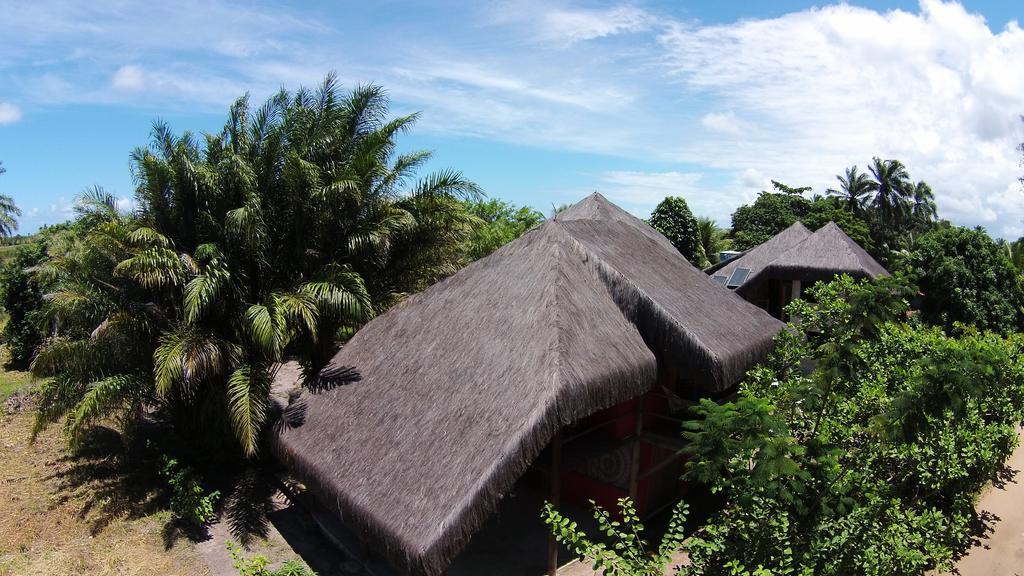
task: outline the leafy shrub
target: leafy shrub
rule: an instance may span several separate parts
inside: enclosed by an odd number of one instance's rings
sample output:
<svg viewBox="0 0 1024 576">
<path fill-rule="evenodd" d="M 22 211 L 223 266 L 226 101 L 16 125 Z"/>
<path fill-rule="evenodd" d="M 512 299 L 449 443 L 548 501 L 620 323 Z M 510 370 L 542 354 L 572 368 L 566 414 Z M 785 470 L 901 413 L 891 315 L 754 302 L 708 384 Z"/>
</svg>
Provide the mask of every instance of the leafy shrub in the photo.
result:
<svg viewBox="0 0 1024 576">
<path fill-rule="evenodd" d="M 689 449 L 693 454 L 686 476 L 724 494 L 728 504 L 686 542 L 691 562 L 683 574 L 907 575 L 949 565 L 954 555 L 970 544 L 971 527 L 977 519 L 973 501 L 984 485 L 998 474 L 1017 442 L 1016 426 L 1024 416 L 1024 366 L 1021 336 L 1005 337 L 968 329 L 958 336 L 949 336 L 939 329 L 901 321 L 907 290 L 898 279 L 872 283 L 844 278 L 810 289 L 811 301 L 795 301 L 787 311 L 801 322 L 780 336 L 772 359 L 749 374 L 736 401 L 720 405 L 706 400 L 695 409 L 699 418 L 687 426 Z M 813 358 L 818 366 L 808 374 L 800 367 L 801 358 Z"/>
<path fill-rule="evenodd" d="M 925 321 L 951 329 L 957 321 L 983 329 L 1005 333 L 1024 330 L 1024 282 L 1007 253 L 982 230 L 956 227 L 936 228 L 938 229 L 919 237 L 904 262 L 910 273 L 914 274 L 923 294 L 921 312 Z"/>
<path fill-rule="evenodd" d="M 170 507 L 173 517 L 193 527 L 202 527 L 216 519 L 215 505 L 220 496 L 220 491 L 206 492 L 191 469 L 178 463 L 175 459 L 163 455 L 162 462 L 161 475 L 165 478 L 172 491 Z"/>
<path fill-rule="evenodd" d="M 316 573 L 308 569 L 301 561 L 291 560 L 284 562 L 282 566 L 275 570 L 269 569 L 270 561 L 265 556 L 257 554 L 247 559 L 238 545 L 229 541 L 227 546 L 233 561 L 233 566 L 239 572 L 239 576 L 316 576 Z"/>
<path fill-rule="evenodd" d="M 18 369 L 23 369 L 28 366 L 37 347 L 43 341 L 43 332 L 41 328 L 41 310 L 43 306 L 42 291 L 38 282 L 27 269 L 42 262 L 46 256 L 45 247 L 42 242 L 30 242 L 16 247 L 14 257 L 0 266 L 0 304 L 9 316 L 8 321 L 3 330 L 3 338 L 10 354 L 9 366 Z"/>
<path fill-rule="evenodd" d="M 618 500 L 620 520 L 613 520 L 610 514 L 591 501 L 594 508 L 594 517 L 602 534 L 608 538 L 610 545 L 589 539 L 576 523 L 561 515 L 550 503 L 546 503 L 542 515 L 557 541 L 563 543 L 582 560 L 591 562 L 593 570 L 600 571 L 607 576 L 662 576 L 674 553 L 680 549 L 688 507 L 685 502 L 678 503 L 674 509 L 668 528 L 657 550 L 652 550 L 642 538 L 644 528 L 630 499 L 623 498 Z"/>
</svg>

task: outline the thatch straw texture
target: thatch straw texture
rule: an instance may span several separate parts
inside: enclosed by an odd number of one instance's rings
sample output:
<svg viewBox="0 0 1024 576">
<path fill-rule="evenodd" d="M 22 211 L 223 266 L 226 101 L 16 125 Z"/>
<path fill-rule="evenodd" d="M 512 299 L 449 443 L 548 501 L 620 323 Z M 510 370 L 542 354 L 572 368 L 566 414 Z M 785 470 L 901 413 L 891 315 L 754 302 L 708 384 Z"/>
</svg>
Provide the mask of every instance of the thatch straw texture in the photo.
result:
<svg viewBox="0 0 1024 576">
<path fill-rule="evenodd" d="M 746 283 L 756 276 L 768 265 L 782 254 L 810 237 L 814 233 L 798 221 L 767 241 L 748 250 L 743 254 L 727 261 L 723 266 L 714 266 L 706 270 L 707 274 L 721 275 L 730 277 L 737 268 L 747 268 L 751 271 L 746 281 Z"/>
<path fill-rule="evenodd" d="M 767 266 L 764 273 L 779 277 L 788 277 L 808 279 L 817 279 L 842 274 L 848 274 L 855 277 L 875 277 L 888 275 L 888 271 L 854 241 L 834 222 L 829 222 L 804 241 L 781 254 Z"/>
<path fill-rule="evenodd" d="M 490 255 L 399 305 L 366 325 L 336 356 L 329 367 L 355 366 L 363 381 L 310 396 L 303 426 L 285 430 L 277 439 L 277 454 L 322 500 L 396 565 L 415 575 L 440 574 L 561 427 L 647 391 L 657 384 L 658 360 L 672 362 L 710 389 L 732 386 L 750 366 L 767 353 L 781 324 L 694 269 L 657 231 L 595 194 Z"/>
</svg>

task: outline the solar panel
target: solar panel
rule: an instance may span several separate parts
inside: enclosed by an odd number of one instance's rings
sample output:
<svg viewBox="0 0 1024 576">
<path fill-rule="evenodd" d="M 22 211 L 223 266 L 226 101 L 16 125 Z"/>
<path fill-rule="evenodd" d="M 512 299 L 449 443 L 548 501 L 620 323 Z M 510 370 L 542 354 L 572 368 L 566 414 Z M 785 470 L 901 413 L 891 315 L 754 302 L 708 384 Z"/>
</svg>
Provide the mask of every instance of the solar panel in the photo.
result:
<svg viewBox="0 0 1024 576">
<path fill-rule="evenodd" d="M 713 276 L 712 280 L 716 283 L 724 285 L 727 281 L 727 277 L 723 275 L 717 275 Z"/>
<path fill-rule="evenodd" d="M 750 272 L 750 268 L 738 268 L 732 273 L 725 286 L 732 288 L 740 286 L 747 278 Z"/>
</svg>

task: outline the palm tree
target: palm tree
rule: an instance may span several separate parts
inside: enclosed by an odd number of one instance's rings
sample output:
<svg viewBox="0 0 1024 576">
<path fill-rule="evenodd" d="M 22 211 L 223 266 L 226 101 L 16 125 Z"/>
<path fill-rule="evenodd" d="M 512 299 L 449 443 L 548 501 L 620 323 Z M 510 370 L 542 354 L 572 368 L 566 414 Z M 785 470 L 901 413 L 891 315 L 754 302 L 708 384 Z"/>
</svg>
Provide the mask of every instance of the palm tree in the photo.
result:
<svg viewBox="0 0 1024 576">
<path fill-rule="evenodd" d="M 841 183 L 839 189 L 827 189 L 826 193 L 842 199 L 843 203 L 851 213 L 859 216 L 863 214 L 869 196 L 874 189 L 869 174 L 859 172 L 859 168 L 855 165 L 846 169 L 844 175 L 837 175 L 836 179 Z"/>
<path fill-rule="evenodd" d="M 298 356 L 310 376 L 320 371 L 336 350 L 338 340 L 396 301 L 455 271 L 463 263 L 465 242 L 479 221 L 466 211 L 464 200 L 480 196 L 479 188 L 456 171 L 446 170 L 415 180 L 415 171 L 429 159 L 428 152 L 395 153 L 397 135 L 410 129 L 418 115 L 389 118 L 385 93 L 378 86 L 361 87 L 343 95 L 331 74 L 317 91 L 301 89 L 293 95 L 282 91 L 255 110 L 244 96 L 233 105 L 223 130 L 200 143 L 188 132 L 176 137 L 165 123 L 155 123 L 150 146 L 132 153 L 138 212 L 125 234 L 134 244 L 110 253 L 110 298 L 121 301 L 125 282 L 142 291 L 162 314 L 153 339 L 139 344 L 150 347 L 148 360 L 131 363 L 148 375 L 146 402 L 166 407 L 182 433 L 197 432 L 202 443 L 224 431 L 245 456 L 256 456 L 260 434 L 270 421 L 270 389 L 274 367 L 288 356 Z M 72 415 L 84 400 L 81 384 L 69 394 Z"/>
<path fill-rule="evenodd" d="M 704 261 L 696 265 L 702 268 L 709 266 L 718 262 L 718 254 L 726 248 L 725 230 L 719 228 L 713 218 L 706 217 L 697 217 L 696 220 L 698 233 L 704 256 Z"/>
<path fill-rule="evenodd" d="M 921 230 L 925 230 L 932 226 L 937 219 L 937 206 L 934 197 L 933 191 L 927 183 L 921 181 L 912 186 L 908 194 L 912 203 L 911 210 L 911 222 L 914 229 Z"/>
<path fill-rule="evenodd" d="M 1024 236 L 1015 241 L 1007 243 L 1007 247 L 1008 255 L 1011 261 L 1020 272 L 1024 275 Z"/>
<path fill-rule="evenodd" d="M 9 238 L 18 228 L 18 223 L 16 217 L 21 216 L 22 212 L 15 204 L 13 200 L 10 196 L 0 194 L 0 237 Z M 6 170 L 0 162 L 0 175 L 4 174 Z"/>
<path fill-rule="evenodd" d="M 871 183 L 871 190 L 875 193 L 870 204 L 881 239 L 890 242 L 895 239 L 899 232 L 906 228 L 911 215 L 911 203 L 908 196 L 912 195 L 909 174 L 905 166 L 899 160 L 883 160 L 875 156 L 869 169 L 875 181 Z"/>
<path fill-rule="evenodd" d="M 161 301 L 145 286 L 180 285 L 185 275 L 176 265 L 180 256 L 168 249 L 167 239 L 151 230 L 139 227 L 129 216 L 118 211 L 115 197 L 95 187 L 81 196 L 75 207 L 81 219 L 92 225 L 85 237 L 72 238 L 66 250 L 37 267 L 36 272 L 52 289 L 46 296 L 45 318 L 55 334 L 40 346 L 32 363 L 32 371 L 37 375 L 54 376 L 42 385 L 34 433 L 65 416 L 65 430 L 72 441 L 76 441 L 87 425 L 97 420 L 112 417 L 119 421 L 124 432 L 130 433 L 147 401 L 153 398 L 152 373 L 152 356 L 159 330 L 169 324 Z M 128 277 L 124 263 L 134 258 L 146 258 L 162 264 L 162 273 L 149 275 L 142 284 Z"/>
</svg>

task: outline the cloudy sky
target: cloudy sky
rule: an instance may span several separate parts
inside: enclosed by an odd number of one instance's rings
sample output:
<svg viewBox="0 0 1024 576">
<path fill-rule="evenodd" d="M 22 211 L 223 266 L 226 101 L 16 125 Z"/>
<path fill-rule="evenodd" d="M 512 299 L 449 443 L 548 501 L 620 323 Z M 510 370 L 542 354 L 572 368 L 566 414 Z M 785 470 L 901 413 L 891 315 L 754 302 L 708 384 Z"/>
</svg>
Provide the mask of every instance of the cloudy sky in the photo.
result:
<svg viewBox="0 0 1024 576">
<path fill-rule="evenodd" d="M 0 177 L 0 192 L 14 197 L 25 212 L 23 231 L 67 218 L 76 194 L 98 183 L 131 203 L 130 150 L 146 143 L 152 120 L 163 117 L 176 130 L 217 131 L 230 102 L 246 91 L 259 100 L 278 89 L 317 84 L 328 71 L 336 71 L 345 84 L 378 83 L 390 90 L 394 112 L 423 111 L 422 121 L 402 146 L 435 150 L 432 168 L 456 167 L 481 184 L 489 195 L 545 209 L 598 190 L 641 216 L 666 195 L 683 195 L 694 211 L 728 224 L 730 212 L 776 180 L 824 192 L 847 165 L 868 163 L 873 155 L 904 160 L 913 178 L 928 181 L 936 191 L 941 216 L 1012 239 L 1024 234 L 1024 193 L 1018 180 L 1024 173 L 1016 147 L 1024 138 L 1024 32 L 1018 23 L 1019 2 L 865 1 L 839 5 L 794 0 L 613 3 L 514 1 L 500 3 L 362 2 L 275 6 L 268 3 L 182 0 L 164 5 L 111 0 L 0 1 L 0 159 L 9 172 Z"/>
</svg>

